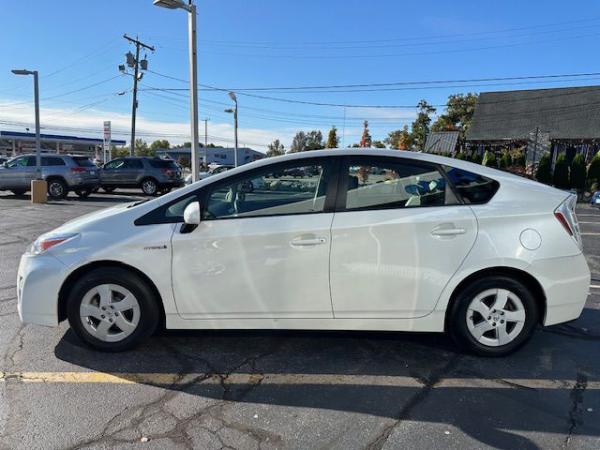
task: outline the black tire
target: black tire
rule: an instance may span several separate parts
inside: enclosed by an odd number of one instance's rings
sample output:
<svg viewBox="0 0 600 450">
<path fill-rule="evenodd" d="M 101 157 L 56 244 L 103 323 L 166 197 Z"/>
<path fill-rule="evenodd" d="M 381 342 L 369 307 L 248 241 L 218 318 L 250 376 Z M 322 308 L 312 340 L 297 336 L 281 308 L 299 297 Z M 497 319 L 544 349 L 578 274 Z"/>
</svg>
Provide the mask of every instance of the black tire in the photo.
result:
<svg viewBox="0 0 600 450">
<path fill-rule="evenodd" d="M 12 193 L 17 196 L 21 196 L 25 194 L 26 192 L 26 190 L 11 190 Z"/>
<path fill-rule="evenodd" d="M 75 190 L 76 195 L 80 197 L 81 198 L 87 198 L 92 192 L 92 190 L 90 189 L 81 189 L 79 190 Z"/>
<path fill-rule="evenodd" d="M 164 187 L 166 188 L 162 188 L 161 191 L 162 194 L 166 194 L 170 192 L 171 192 L 172 188 L 170 187 Z"/>
<path fill-rule="evenodd" d="M 102 190 L 105 192 L 110 194 L 111 193 L 116 189 L 113 187 L 106 186 L 102 186 Z"/>
<path fill-rule="evenodd" d="M 57 178 L 54 178 L 47 180 L 48 187 L 47 188 L 48 192 L 48 196 L 53 199 L 64 199 L 68 194 L 68 188 L 64 180 Z"/>
<path fill-rule="evenodd" d="M 153 334 L 159 324 L 160 316 L 158 299 L 151 288 L 140 276 L 133 272 L 125 269 L 109 267 L 95 269 L 83 275 L 73 286 L 69 293 L 67 300 L 67 315 L 69 323 L 74 332 L 84 343 L 97 350 L 107 352 L 117 352 L 129 350 L 135 347 L 144 340 Z M 135 297 L 139 305 L 140 313 L 139 321 L 134 331 L 122 340 L 115 342 L 107 342 L 97 338 L 84 327 L 80 313 L 80 307 L 85 295 L 93 288 L 103 284 L 109 284 L 121 286 L 130 291 Z"/>
<path fill-rule="evenodd" d="M 141 181 L 140 187 L 143 193 L 148 196 L 154 196 L 157 194 L 158 190 L 158 183 L 152 178 L 146 178 Z"/>
<path fill-rule="evenodd" d="M 539 321 L 539 307 L 530 289 L 518 279 L 503 275 L 489 276 L 474 281 L 459 292 L 451 306 L 447 318 L 447 330 L 459 347 L 466 351 L 482 356 L 505 356 L 517 350 L 529 340 Z M 469 319 L 468 311 L 471 303 L 479 294 L 490 289 L 505 289 L 516 295 L 521 302 L 525 312 L 525 318 L 523 327 L 508 344 L 496 346 L 485 345 L 478 341 L 470 331 L 468 323 Z M 489 332 L 497 333 L 496 329 Z"/>
</svg>

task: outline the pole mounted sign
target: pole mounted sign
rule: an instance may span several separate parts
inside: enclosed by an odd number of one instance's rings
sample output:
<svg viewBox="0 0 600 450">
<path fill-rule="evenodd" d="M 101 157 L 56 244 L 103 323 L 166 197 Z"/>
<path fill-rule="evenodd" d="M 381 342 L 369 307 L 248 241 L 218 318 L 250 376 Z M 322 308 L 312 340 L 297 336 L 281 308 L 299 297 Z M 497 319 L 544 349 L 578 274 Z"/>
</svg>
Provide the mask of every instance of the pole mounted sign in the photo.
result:
<svg viewBox="0 0 600 450">
<path fill-rule="evenodd" d="M 104 121 L 104 125 L 103 127 L 104 131 L 103 150 L 103 162 L 105 163 L 111 159 L 111 121 Z"/>
</svg>

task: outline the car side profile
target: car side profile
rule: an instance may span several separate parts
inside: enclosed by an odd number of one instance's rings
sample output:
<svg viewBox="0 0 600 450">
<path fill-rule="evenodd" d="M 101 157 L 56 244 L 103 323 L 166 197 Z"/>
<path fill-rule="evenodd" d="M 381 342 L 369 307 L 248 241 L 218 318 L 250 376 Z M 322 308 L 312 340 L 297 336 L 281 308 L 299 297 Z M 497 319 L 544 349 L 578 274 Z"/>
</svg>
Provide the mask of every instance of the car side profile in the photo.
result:
<svg viewBox="0 0 600 450">
<path fill-rule="evenodd" d="M 525 343 L 538 325 L 546 326 L 577 319 L 583 310 L 591 277 L 582 249 L 573 195 L 499 170 L 436 155 L 376 149 L 337 149 L 298 153 L 262 160 L 202 180 L 153 200 L 119 206 L 74 220 L 38 238 L 20 262 L 17 284 L 19 316 L 23 322 L 55 326 L 65 319 L 82 340 L 95 349 L 114 352 L 131 348 L 162 326 L 171 329 L 270 329 L 447 332 L 462 347 L 478 355 L 506 355 Z"/>
<path fill-rule="evenodd" d="M 112 192 L 118 188 L 140 188 L 145 195 L 153 196 L 160 192 L 165 193 L 169 192 L 173 188 L 183 186 L 183 182 L 181 169 L 174 161 L 165 159 L 145 157 L 126 157 L 113 159 L 104 165 L 100 172 L 100 181 L 102 189 L 106 192 Z"/>
<path fill-rule="evenodd" d="M 41 178 L 47 181 L 48 187 L 48 196 L 57 199 L 65 198 L 71 190 L 79 196 L 85 198 L 99 186 L 99 176 L 98 169 L 88 157 L 84 156 L 53 154 L 41 154 Z M 0 168 L 0 190 L 9 190 L 18 196 L 30 191 L 31 181 L 38 178 L 36 163 L 36 155 L 29 154 L 16 157 L 4 163 Z"/>
</svg>

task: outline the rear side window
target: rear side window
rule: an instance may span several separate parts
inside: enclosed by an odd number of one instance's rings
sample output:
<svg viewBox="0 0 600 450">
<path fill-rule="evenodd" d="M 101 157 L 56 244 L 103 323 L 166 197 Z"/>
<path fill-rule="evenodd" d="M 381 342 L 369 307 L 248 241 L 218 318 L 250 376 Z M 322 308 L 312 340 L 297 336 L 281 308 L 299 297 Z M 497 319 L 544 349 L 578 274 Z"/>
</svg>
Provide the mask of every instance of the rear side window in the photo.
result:
<svg viewBox="0 0 600 450">
<path fill-rule="evenodd" d="M 42 166 L 63 166 L 66 164 L 65 163 L 62 158 L 56 157 L 42 157 L 41 162 Z"/>
<path fill-rule="evenodd" d="M 125 160 L 125 163 L 124 168 L 131 169 L 141 169 L 143 168 L 143 164 L 141 160 L 137 159 L 127 159 L 129 160 Z"/>
<path fill-rule="evenodd" d="M 408 161 L 387 160 L 380 158 L 350 158 L 347 171 L 348 183 L 345 210 L 387 209 L 440 206 L 457 203 L 456 198 L 447 183 L 445 178 L 435 166 L 419 164 Z"/>
<path fill-rule="evenodd" d="M 95 167 L 95 165 L 89 158 L 85 157 L 72 157 L 75 162 L 77 166 L 84 167 Z"/>
<path fill-rule="evenodd" d="M 465 203 L 470 204 L 483 204 L 488 202 L 495 194 L 499 187 L 499 183 L 496 181 L 478 174 L 473 173 L 465 170 L 446 166 L 444 169 L 449 179 L 454 186 L 457 192 L 462 198 Z"/>
<path fill-rule="evenodd" d="M 150 159 L 149 163 L 151 167 L 160 169 L 164 168 L 171 169 L 176 169 L 177 167 L 174 161 L 170 160 L 154 159 Z"/>
</svg>

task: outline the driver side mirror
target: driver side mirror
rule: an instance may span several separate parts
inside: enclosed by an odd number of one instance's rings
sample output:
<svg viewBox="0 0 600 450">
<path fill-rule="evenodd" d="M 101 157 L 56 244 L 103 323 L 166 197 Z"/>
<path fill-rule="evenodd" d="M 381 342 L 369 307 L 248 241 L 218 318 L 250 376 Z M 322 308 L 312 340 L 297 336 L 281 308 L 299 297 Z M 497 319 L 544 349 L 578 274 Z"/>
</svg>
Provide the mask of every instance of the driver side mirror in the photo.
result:
<svg viewBox="0 0 600 450">
<path fill-rule="evenodd" d="M 200 224 L 201 218 L 201 210 L 199 201 L 195 201 L 186 206 L 183 216 L 185 225 L 192 225 L 196 226 Z"/>
</svg>

